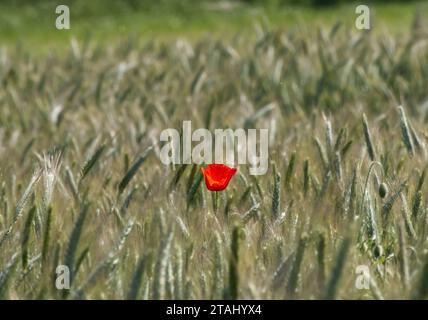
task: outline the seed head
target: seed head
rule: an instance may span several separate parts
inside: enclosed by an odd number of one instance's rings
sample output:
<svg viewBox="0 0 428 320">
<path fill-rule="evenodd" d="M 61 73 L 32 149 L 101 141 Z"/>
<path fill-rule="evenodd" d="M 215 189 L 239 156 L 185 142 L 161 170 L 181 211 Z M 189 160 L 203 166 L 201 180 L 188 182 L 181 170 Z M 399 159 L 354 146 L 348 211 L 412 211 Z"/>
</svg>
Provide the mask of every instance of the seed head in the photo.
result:
<svg viewBox="0 0 428 320">
<path fill-rule="evenodd" d="M 385 198 L 385 197 L 388 193 L 388 188 L 386 184 L 385 183 L 381 183 L 379 187 L 379 195 L 381 198 Z"/>
</svg>

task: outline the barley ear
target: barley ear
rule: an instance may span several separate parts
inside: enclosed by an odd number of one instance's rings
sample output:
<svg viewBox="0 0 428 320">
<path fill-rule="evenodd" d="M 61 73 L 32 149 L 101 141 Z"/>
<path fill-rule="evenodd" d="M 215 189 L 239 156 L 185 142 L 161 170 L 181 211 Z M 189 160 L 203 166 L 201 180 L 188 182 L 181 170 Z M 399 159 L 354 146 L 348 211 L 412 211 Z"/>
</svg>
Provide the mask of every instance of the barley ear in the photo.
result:
<svg viewBox="0 0 428 320">
<path fill-rule="evenodd" d="M 371 134 L 369 128 L 369 127 L 366 116 L 367 115 L 363 114 L 363 118 L 362 123 L 363 121 L 363 126 L 364 136 L 367 148 L 368 153 L 371 160 L 371 161 L 375 161 L 376 159 L 374 148 L 372 141 Z"/>
<path fill-rule="evenodd" d="M 239 250 L 240 244 L 241 230 L 239 226 L 235 226 L 232 233 L 231 248 L 231 253 L 229 261 L 229 285 L 227 295 L 227 299 L 233 300 L 237 300 L 239 296 L 239 270 L 238 266 L 239 262 Z"/>
<path fill-rule="evenodd" d="M 407 118 L 404 110 L 402 106 L 399 106 L 398 108 L 400 120 L 400 124 L 402 136 L 403 141 L 409 155 L 412 156 L 414 155 L 414 147 L 413 142 L 411 138 L 411 133 L 409 127 Z"/>
</svg>

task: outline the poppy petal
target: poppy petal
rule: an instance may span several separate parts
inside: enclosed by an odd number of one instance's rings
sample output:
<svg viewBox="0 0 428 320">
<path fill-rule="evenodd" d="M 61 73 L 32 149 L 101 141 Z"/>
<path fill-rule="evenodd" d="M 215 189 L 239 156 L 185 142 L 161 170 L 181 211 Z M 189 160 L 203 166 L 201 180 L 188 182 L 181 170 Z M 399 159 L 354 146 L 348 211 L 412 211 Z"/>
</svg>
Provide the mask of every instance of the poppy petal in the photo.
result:
<svg viewBox="0 0 428 320">
<path fill-rule="evenodd" d="M 221 191 L 225 189 L 228 185 L 231 179 L 238 170 L 235 168 L 231 168 L 226 165 L 222 164 L 210 164 L 205 168 L 201 168 L 202 172 L 204 175 L 206 185 L 208 190 L 213 191 Z"/>
</svg>

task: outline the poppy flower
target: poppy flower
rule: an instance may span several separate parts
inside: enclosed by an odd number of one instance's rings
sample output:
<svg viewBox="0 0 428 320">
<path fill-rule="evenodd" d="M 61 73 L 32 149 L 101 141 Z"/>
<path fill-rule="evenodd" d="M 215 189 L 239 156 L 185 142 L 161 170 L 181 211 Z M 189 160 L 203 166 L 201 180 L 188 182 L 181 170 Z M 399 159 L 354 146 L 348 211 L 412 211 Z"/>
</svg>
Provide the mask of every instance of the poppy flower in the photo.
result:
<svg viewBox="0 0 428 320">
<path fill-rule="evenodd" d="M 220 191 L 225 189 L 228 185 L 231 179 L 238 170 L 235 168 L 231 168 L 226 165 L 222 164 L 210 164 L 205 168 L 201 168 L 204 175 L 206 185 L 209 191 Z"/>
</svg>

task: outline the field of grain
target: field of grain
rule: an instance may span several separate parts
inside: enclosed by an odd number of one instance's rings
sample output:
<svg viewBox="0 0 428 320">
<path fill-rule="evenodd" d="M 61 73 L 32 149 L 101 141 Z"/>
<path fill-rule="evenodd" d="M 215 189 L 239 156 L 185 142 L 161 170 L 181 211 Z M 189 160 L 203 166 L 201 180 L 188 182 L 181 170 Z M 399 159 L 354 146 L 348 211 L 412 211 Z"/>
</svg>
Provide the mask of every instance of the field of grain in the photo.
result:
<svg viewBox="0 0 428 320">
<path fill-rule="evenodd" d="M 73 41 L 65 52 L 37 55 L 19 46 L 3 47 L 0 53 L 0 299 L 393 299 L 428 298 L 426 143 L 428 139 L 428 29 L 417 21 L 400 35 L 357 31 L 340 25 L 318 29 L 303 26 L 290 30 L 271 29 L 261 24 L 252 38 L 238 33 L 230 42 L 206 35 L 193 42 L 182 39 L 154 42 L 131 38 L 100 45 L 93 41 Z M 164 166 L 159 159 L 159 133 L 166 128 L 181 128 L 183 120 L 191 120 L 194 128 L 269 128 L 269 169 L 266 175 L 251 176 L 246 165 L 240 165 L 228 188 L 215 195 L 206 188 L 199 165 Z M 57 289 L 57 267 L 63 265 L 70 269 L 70 289 Z M 371 278 L 361 287 L 360 269 L 368 270 Z"/>
</svg>

